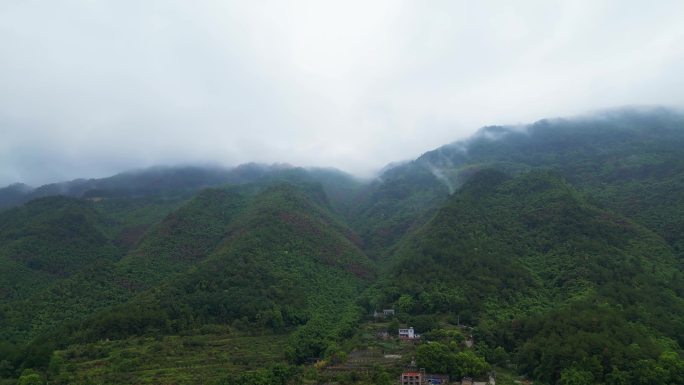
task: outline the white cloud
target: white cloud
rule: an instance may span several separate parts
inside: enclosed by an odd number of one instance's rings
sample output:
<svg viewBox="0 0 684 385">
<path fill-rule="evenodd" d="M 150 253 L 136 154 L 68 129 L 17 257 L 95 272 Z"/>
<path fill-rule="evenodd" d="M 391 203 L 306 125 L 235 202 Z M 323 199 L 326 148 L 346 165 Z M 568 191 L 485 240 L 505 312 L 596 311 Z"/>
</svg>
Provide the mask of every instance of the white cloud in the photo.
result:
<svg viewBox="0 0 684 385">
<path fill-rule="evenodd" d="M 0 4 L 0 185 L 20 180 L 34 184 L 74 177 L 104 176 L 123 169 L 163 163 L 216 162 L 228 165 L 254 161 L 333 166 L 364 175 L 389 162 L 412 157 L 438 145 L 464 137 L 484 124 L 515 123 L 625 104 L 657 104 L 682 105 L 684 50 L 684 3 L 674 0 L 648 4 L 626 1 L 427 1 L 249 1 L 34 1 L 9 0 Z"/>
</svg>

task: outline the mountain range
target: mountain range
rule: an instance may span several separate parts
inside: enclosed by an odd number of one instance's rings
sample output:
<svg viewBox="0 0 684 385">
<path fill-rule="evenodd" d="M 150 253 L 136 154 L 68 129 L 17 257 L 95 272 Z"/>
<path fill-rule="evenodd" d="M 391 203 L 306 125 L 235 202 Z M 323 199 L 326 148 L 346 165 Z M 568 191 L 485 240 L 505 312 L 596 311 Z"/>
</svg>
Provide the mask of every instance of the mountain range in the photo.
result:
<svg viewBox="0 0 684 385">
<path fill-rule="evenodd" d="M 522 377 L 541 384 L 684 384 L 684 114 L 667 108 L 625 108 L 572 118 L 545 119 L 529 125 L 484 127 L 471 137 L 427 152 L 416 159 L 387 166 L 374 180 L 363 180 L 335 169 L 249 164 L 235 167 L 162 167 L 126 172 L 104 179 L 82 179 L 36 187 L 14 184 L 0 190 L 0 384 L 57 383 L 130 384 L 249 384 L 388 383 L 413 361 L 430 371 L 477 378 L 497 373 L 497 382 L 504 385 Z M 368 328 L 380 327 L 391 333 L 400 325 L 413 326 L 424 335 L 421 344 L 391 344 L 370 338 Z M 390 352 L 396 348 L 402 356 L 396 363 L 366 365 L 363 370 L 352 369 L 367 352 Z M 371 315 L 381 309 L 395 309 L 396 318 L 379 321 Z"/>
</svg>

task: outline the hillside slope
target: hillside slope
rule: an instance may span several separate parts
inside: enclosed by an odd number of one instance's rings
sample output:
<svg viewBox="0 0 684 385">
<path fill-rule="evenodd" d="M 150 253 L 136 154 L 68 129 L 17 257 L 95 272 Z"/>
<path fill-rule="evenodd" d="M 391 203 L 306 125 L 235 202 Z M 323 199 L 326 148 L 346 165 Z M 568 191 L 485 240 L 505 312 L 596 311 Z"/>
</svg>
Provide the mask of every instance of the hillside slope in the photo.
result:
<svg viewBox="0 0 684 385">
<path fill-rule="evenodd" d="M 320 186 L 297 187 L 284 184 L 265 186 L 206 190 L 151 228 L 135 248 L 119 261 L 95 264 L 25 300 L 12 302 L 3 307 L 2 331 L 5 335 L 20 341 L 35 336 L 23 358 L 16 358 L 16 365 L 45 365 L 54 349 L 76 343 L 89 343 L 104 339 L 122 339 L 150 334 L 174 334 L 208 325 L 225 325 L 254 333 L 284 333 L 292 336 L 288 356 L 293 363 L 322 355 L 344 335 L 360 316 L 355 300 L 374 274 L 374 267 L 357 245 L 355 237 L 331 211 L 327 198 Z M 60 378 L 73 378 L 63 373 Z"/>
<path fill-rule="evenodd" d="M 120 254 L 107 237 L 102 233 L 103 219 L 88 202 L 60 197 L 52 197 L 36 200 L 24 206 L 0 213 L 0 263 L 2 267 L 0 271 L 0 302 L 23 297 L 52 282 L 75 273 L 83 266 L 101 259 L 115 260 Z"/>
<path fill-rule="evenodd" d="M 498 171 L 484 170 L 472 176 L 447 202 L 429 222 L 402 245 L 391 268 L 386 273 L 371 300 L 372 307 L 392 305 L 411 314 L 450 314 L 477 326 L 481 337 L 493 348 L 502 346 L 519 357 L 522 367 L 528 374 L 545 381 L 557 381 L 562 370 L 576 366 L 585 368 L 589 359 L 599 363 L 592 375 L 600 383 L 613 366 L 627 372 L 636 370 L 633 360 L 656 358 L 663 347 L 684 345 L 684 278 L 672 250 L 661 237 L 624 217 L 593 206 L 576 190 L 557 176 L 546 172 L 531 172 L 512 178 Z M 556 327 L 552 346 L 542 342 L 544 329 Z M 600 320 L 599 325 L 585 324 L 585 319 Z M 576 348 L 555 350 L 558 345 Z M 602 351 L 602 346 L 611 346 L 611 351 Z"/>
</svg>

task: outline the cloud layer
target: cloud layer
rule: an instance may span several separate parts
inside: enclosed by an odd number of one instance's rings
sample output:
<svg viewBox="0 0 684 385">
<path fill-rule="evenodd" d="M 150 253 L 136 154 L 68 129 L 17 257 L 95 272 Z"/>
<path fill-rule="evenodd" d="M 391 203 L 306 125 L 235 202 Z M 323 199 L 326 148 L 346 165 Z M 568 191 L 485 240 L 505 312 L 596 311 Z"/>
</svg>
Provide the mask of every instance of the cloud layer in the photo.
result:
<svg viewBox="0 0 684 385">
<path fill-rule="evenodd" d="M 684 2 L 676 0 L 648 3 L 632 1 L 382 1 L 187 1 L 67 1 L 8 0 L 0 4 L 0 185 L 20 181 L 36 184 L 79 177 L 96 177 L 155 164 L 210 163 L 233 165 L 249 161 L 331 166 L 366 176 L 391 161 L 414 157 L 429 149 L 466 136 L 485 124 L 515 123 L 627 104 L 684 105 L 684 22 Z"/>
</svg>

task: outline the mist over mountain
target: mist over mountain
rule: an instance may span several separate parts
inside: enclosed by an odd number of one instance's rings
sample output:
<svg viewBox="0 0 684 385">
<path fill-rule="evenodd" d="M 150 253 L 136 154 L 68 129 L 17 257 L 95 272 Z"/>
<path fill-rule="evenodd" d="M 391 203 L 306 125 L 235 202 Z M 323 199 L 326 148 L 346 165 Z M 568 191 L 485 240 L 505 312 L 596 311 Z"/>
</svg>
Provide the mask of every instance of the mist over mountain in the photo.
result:
<svg viewBox="0 0 684 385">
<path fill-rule="evenodd" d="M 526 125 L 484 127 L 471 137 L 430 150 L 415 159 L 389 165 L 375 179 L 360 179 L 332 168 L 302 168 L 284 164 L 247 164 L 234 168 L 189 166 L 142 169 L 99 179 L 80 179 L 35 187 L 14 184 L 0 190 L 0 376 L 7 385 L 37 377 L 55 383 L 122 383 L 311 384 L 341 381 L 352 384 L 392 383 L 414 358 L 420 367 L 458 379 L 465 376 L 485 380 L 496 371 L 497 381 L 507 385 L 522 376 L 541 384 L 565 384 L 573 378 L 583 384 L 679 383 L 684 369 L 684 151 L 684 114 L 676 110 L 658 107 L 616 109 L 577 117 L 546 119 Z M 410 343 L 391 337 L 400 326 L 414 326 L 423 336 L 421 342 Z M 395 318 L 379 319 L 372 315 L 381 309 L 394 309 Z"/>
<path fill-rule="evenodd" d="M 0 385 L 684 385 L 684 1 L 647 2 L 610 0 L 432 1 L 199 1 L 0 1 Z"/>
<path fill-rule="evenodd" d="M 176 195 L 191 194 L 203 188 L 215 186 L 243 184 L 272 179 L 282 179 L 295 178 L 300 175 L 319 175 L 325 180 L 325 174 L 350 179 L 354 177 L 334 169 L 316 168 L 299 168 L 286 164 L 265 165 L 254 163 L 247 163 L 233 168 L 228 168 L 213 166 L 160 166 L 123 172 L 110 177 L 98 179 L 79 179 L 43 185 L 35 188 L 22 184 L 13 184 L 0 189 L 0 207 L 10 207 L 40 197 L 59 195 L 97 199 L 102 198 L 127 197 L 131 198 L 158 195 Z"/>
<path fill-rule="evenodd" d="M 369 3 L 356 0 L 337 3 L 301 1 L 273 4 L 208 1 L 197 4 L 120 0 L 115 3 L 79 1 L 61 3 L 5 2 L 0 15 L 2 56 L 0 62 L 0 123 L 3 135 L 0 150 L 0 185 L 21 182 L 34 186 L 79 178 L 102 178 L 126 170 L 162 165 L 217 163 L 228 167 L 248 162 L 285 162 L 301 166 L 331 166 L 365 178 L 392 161 L 415 158 L 424 150 L 472 135 L 474 129 L 489 124 L 524 124 L 539 118 L 570 115 L 621 105 L 683 105 L 684 28 L 680 19 L 684 5 L 677 0 L 661 0 L 657 4 L 617 1 L 528 1 L 498 4 L 443 1 L 429 7 L 419 1 Z"/>
</svg>

